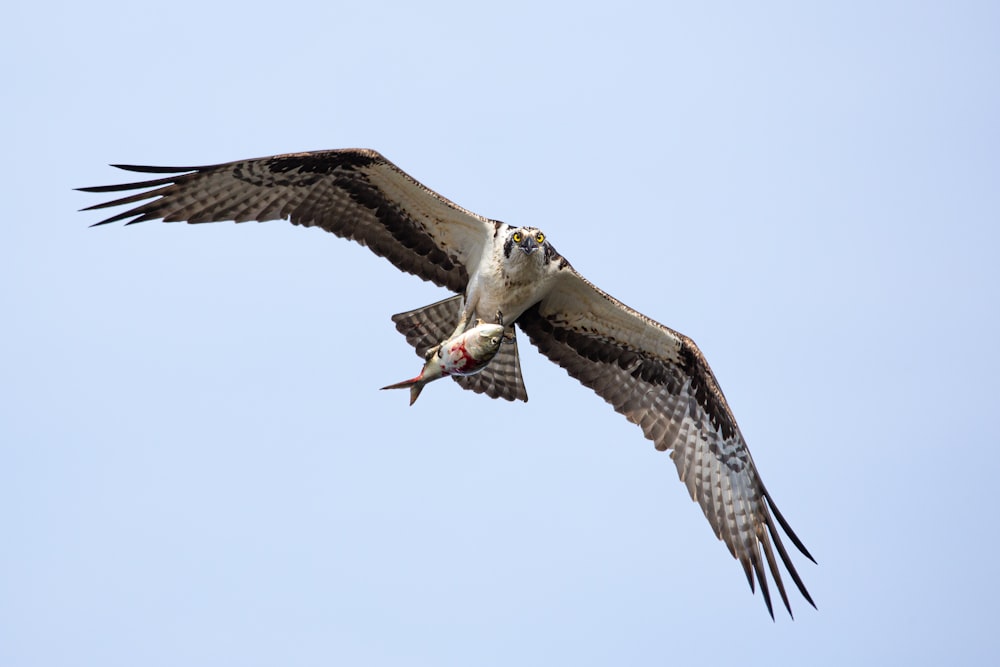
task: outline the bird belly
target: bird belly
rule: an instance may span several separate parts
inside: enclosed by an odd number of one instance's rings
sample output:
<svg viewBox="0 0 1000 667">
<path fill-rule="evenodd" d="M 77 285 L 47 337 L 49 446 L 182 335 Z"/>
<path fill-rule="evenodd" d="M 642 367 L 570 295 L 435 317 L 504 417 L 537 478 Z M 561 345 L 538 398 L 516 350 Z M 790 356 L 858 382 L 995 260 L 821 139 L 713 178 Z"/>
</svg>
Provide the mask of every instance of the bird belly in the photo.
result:
<svg viewBox="0 0 1000 667">
<path fill-rule="evenodd" d="M 496 321 L 498 312 L 502 317 L 503 324 L 508 325 L 513 324 L 516 319 L 544 296 L 545 290 L 543 284 L 536 280 L 526 281 L 508 280 L 486 286 L 482 290 L 476 305 L 476 313 L 479 318 L 492 322 Z"/>
</svg>

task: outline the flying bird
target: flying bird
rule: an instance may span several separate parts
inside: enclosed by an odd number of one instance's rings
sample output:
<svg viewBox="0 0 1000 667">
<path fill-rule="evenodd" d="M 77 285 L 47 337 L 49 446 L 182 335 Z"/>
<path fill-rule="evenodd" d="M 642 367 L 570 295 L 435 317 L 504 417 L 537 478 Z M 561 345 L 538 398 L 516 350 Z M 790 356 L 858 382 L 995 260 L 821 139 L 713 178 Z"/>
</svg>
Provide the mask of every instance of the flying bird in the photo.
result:
<svg viewBox="0 0 1000 667">
<path fill-rule="evenodd" d="M 392 317 L 398 329 L 425 359 L 480 320 L 503 325 L 508 341 L 478 374 L 454 378 L 464 387 L 496 398 L 527 401 L 520 369 L 514 324 L 541 352 L 635 423 L 658 450 L 669 450 L 680 477 L 718 537 L 741 564 L 753 592 L 757 581 L 770 616 L 774 616 L 768 580 L 769 572 L 787 612 L 793 614 L 778 565 L 778 557 L 804 599 L 816 607 L 784 546 L 778 525 L 804 556 L 816 562 L 780 513 L 762 481 L 728 403 L 701 351 L 691 339 L 626 306 L 584 278 L 555 248 L 540 228 L 504 224 L 466 210 L 416 181 L 377 152 L 360 148 L 288 154 L 196 167 L 115 166 L 128 171 L 165 176 L 123 184 L 80 189 L 96 193 L 140 191 L 84 210 L 130 205 L 129 209 L 94 224 L 158 220 L 195 223 L 286 219 L 299 226 L 315 226 L 365 246 L 400 269 L 453 292 L 449 299 Z"/>
</svg>

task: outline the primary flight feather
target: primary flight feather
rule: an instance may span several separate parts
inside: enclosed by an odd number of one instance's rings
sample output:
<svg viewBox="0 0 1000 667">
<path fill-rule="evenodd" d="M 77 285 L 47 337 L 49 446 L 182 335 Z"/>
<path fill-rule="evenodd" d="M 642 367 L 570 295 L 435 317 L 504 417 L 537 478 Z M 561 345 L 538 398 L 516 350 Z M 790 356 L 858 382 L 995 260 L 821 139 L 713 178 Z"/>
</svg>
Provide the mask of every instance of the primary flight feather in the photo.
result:
<svg viewBox="0 0 1000 667">
<path fill-rule="evenodd" d="M 717 535 L 742 566 L 752 590 L 758 582 L 769 613 L 773 615 L 768 573 L 790 615 L 791 608 L 778 563 L 779 558 L 805 600 L 814 605 L 784 546 L 775 521 L 805 557 L 814 560 L 778 510 L 764 486 L 728 404 L 706 360 L 692 340 L 624 305 L 582 277 L 536 227 L 516 227 L 471 213 L 424 186 L 373 150 L 348 149 L 290 154 L 195 167 L 114 166 L 130 171 L 168 176 L 124 184 L 80 189 L 92 193 L 142 191 L 83 210 L 135 205 L 96 224 L 155 220 L 192 222 L 288 220 L 297 225 L 316 226 L 366 246 L 398 268 L 454 292 L 455 297 L 392 317 L 398 329 L 425 359 L 481 321 L 504 326 L 507 340 L 478 374 L 454 377 L 462 386 L 498 399 L 527 400 L 519 365 L 514 323 L 547 356 L 638 426 L 658 450 L 670 450 L 680 476 Z"/>
</svg>

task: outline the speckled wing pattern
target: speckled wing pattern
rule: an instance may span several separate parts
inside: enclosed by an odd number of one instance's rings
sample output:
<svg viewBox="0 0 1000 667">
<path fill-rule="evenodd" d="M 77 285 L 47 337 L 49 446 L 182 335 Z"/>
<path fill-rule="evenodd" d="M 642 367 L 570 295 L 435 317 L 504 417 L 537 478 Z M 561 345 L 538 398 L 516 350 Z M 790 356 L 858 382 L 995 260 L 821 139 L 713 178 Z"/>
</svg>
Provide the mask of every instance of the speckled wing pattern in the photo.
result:
<svg viewBox="0 0 1000 667">
<path fill-rule="evenodd" d="M 198 223 L 232 220 L 237 222 L 287 219 L 297 225 L 316 226 L 370 248 L 376 255 L 383 256 L 400 269 L 458 293 L 464 292 L 472 269 L 495 226 L 493 222 L 462 208 L 420 184 L 375 151 L 362 149 L 345 149 L 273 156 L 198 167 L 162 167 L 114 165 L 128 171 L 171 175 L 167 177 L 119 185 L 80 188 L 85 192 L 145 191 L 84 209 L 90 210 L 145 202 L 95 224 L 126 220 L 128 224 L 152 220 Z"/>
<path fill-rule="evenodd" d="M 775 556 L 775 551 L 805 599 L 815 607 L 783 544 L 774 519 L 801 552 L 813 559 L 775 506 L 760 479 L 745 442 L 713 374 L 697 346 L 690 339 L 654 321 L 619 302 L 567 267 L 549 294 L 518 319 L 518 324 L 542 353 L 603 398 L 630 421 L 638 425 L 659 450 L 670 450 L 681 480 L 702 509 L 717 536 L 742 565 L 752 590 L 757 580 L 769 612 L 774 617 L 766 571 L 771 574 L 786 609 L 792 613 Z"/>
<path fill-rule="evenodd" d="M 391 316 L 397 329 L 416 350 L 419 357 L 423 358 L 428 350 L 451 336 L 460 314 L 463 297 L 459 295 L 416 309 Z M 470 376 L 458 376 L 452 377 L 458 384 L 477 393 L 484 393 L 493 398 L 527 401 L 527 395 L 521 375 L 516 338 L 512 327 L 508 327 L 508 336 L 493 359 L 482 371 Z"/>
</svg>

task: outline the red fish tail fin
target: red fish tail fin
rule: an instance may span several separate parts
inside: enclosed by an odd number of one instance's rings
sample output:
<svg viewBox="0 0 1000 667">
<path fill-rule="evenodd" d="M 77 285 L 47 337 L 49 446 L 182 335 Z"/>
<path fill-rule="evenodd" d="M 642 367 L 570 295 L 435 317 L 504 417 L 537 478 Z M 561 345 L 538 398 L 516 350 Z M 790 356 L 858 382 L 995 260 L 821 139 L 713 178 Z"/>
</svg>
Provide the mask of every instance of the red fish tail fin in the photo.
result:
<svg viewBox="0 0 1000 667">
<path fill-rule="evenodd" d="M 422 380 L 422 373 L 421 375 L 401 382 L 382 387 L 381 390 L 394 389 L 401 389 L 410 388 L 410 406 L 416 401 L 422 390 L 425 383 Z"/>
<path fill-rule="evenodd" d="M 425 383 L 419 382 L 412 385 L 410 389 L 410 401 L 409 405 L 413 405 L 417 399 L 421 392 L 423 388 Z"/>
</svg>

